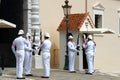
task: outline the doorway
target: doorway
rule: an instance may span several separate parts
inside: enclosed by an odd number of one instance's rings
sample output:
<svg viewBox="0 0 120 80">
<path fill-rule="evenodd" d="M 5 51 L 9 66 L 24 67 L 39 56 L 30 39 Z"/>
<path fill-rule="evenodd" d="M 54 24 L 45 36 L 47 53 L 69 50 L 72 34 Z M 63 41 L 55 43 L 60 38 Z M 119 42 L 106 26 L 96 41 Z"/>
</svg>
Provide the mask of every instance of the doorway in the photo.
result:
<svg viewBox="0 0 120 80">
<path fill-rule="evenodd" d="M 16 36 L 17 38 L 17 34 L 19 29 L 23 29 L 23 0 L 1 0 L 0 9 L 0 19 L 3 19 L 12 23 L 16 24 L 16 28 L 15 29 L 11 28 L 0 28 L 0 38 L 1 36 L 0 41 L 0 68 L 1 66 L 3 70 L 4 68 L 5 67 L 15 67 L 15 64 L 16 62 L 14 54 L 12 53 L 11 46 L 13 41 Z"/>
<path fill-rule="evenodd" d="M 86 49 L 82 48 L 83 56 L 83 69 L 88 69 L 87 59 L 86 58 L 85 50 Z M 87 38 L 88 34 L 84 33 L 86 34 L 83 34 L 83 40 L 85 40 Z"/>
</svg>

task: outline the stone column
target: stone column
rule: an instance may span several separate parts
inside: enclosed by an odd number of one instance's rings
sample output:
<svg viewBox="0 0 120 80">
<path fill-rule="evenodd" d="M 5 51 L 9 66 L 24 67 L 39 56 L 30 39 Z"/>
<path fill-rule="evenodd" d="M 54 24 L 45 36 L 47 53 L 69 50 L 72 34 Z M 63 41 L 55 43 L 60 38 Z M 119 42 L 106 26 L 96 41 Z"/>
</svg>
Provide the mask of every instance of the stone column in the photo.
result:
<svg viewBox="0 0 120 80">
<path fill-rule="evenodd" d="M 24 5 L 23 3 L 24 11 L 24 28 L 25 32 L 28 32 L 32 34 L 33 36 L 35 30 L 36 32 L 35 40 L 37 41 L 34 41 L 38 43 L 40 40 L 40 36 L 39 38 L 40 34 L 40 18 L 39 9 L 40 11 L 39 4 L 39 0 L 24 0 Z"/>
<path fill-rule="evenodd" d="M 38 44 L 40 40 L 40 15 L 39 17 L 40 13 L 39 14 L 40 7 L 38 6 L 40 6 L 39 2 L 40 4 L 39 0 L 31 0 L 31 9 L 32 7 L 31 12 L 31 31 L 33 34 L 35 30 L 36 32 L 35 40 L 37 41 L 34 41 Z M 37 68 L 43 68 L 42 63 L 42 56 L 40 55 L 38 55 L 38 51 L 36 51 L 36 55 L 34 57 L 34 61 L 35 59 L 34 63 L 34 67 Z"/>
<path fill-rule="evenodd" d="M 31 9 L 32 7 L 31 12 L 31 33 L 35 33 L 33 32 L 36 31 L 36 35 L 35 38 L 37 44 L 40 40 L 40 18 L 39 14 L 40 16 L 39 12 L 40 8 L 39 7 L 39 0 L 31 0 Z"/>
</svg>

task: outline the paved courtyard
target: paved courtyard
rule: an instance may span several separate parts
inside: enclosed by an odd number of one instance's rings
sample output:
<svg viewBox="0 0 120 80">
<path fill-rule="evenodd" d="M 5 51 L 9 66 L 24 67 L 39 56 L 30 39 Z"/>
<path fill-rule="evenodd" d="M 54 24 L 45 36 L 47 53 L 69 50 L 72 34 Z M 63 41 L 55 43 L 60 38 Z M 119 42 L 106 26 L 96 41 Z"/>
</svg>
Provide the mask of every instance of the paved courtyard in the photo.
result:
<svg viewBox="0 0 120 80">
<path fill-rule="evenodd" d="M 115 74 L 111 73 L 104 73 L 97 71 L 92 75 L 88 75 L 84 73 L 86 72 L 81 72 L 77 71 L 77 73 L 67 73 L 69 72 L 65 70 L 53 69 L 51 70 L 51 74 L 50 78 L 46 79 L 41 78 L 42 74 L 43 74 L 43 70 L 41 69 L 32 69 L 32 72 L 33 76 L 32 77 L 28 77 L 24 76 L 26 79 L 24 80 L 120 80 L 120 73 L 113 73 Z M 15 68 L 5 68 L 5 70 L 3 72 L 2 76 L 0 76 L 0 80 L 17 80 L 15 74 L 16 76 L 16 72 Z"/>
</svg>

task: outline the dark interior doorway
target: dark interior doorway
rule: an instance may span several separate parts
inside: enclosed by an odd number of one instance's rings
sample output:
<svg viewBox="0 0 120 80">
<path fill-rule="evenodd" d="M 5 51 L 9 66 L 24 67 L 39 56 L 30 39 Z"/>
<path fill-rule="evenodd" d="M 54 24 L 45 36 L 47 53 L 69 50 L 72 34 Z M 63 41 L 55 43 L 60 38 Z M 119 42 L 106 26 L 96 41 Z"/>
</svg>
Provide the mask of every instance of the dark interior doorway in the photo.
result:
<svg viewBox="0 0 120 80">
<path fill-rule="evenodd" d="M 17 34 L 19 29 L 23 29 L 23 0 L 1 0 L 0 9 L 0 19 L 4 19 L 5 20 L 13 23 L 16 24 L 16 28 L 15 29 L 11 28 L 11 29 L 4 28 L 0 28 L 0 60 L 1 58 L 0 62 L 0 66 L 3 68 L 4 67 L 15 67 L 15 63 L 16 63 L 14 54 L 12 53 L 11 49 L 11 45 L 15 37 L 17 37 Z"/>
<path fill-rule="evenodd" d="M 86 58 L 85 50 L 86 49 L 82 48 L 83 52 L 83 69 L 88 69 L 87 59 Z M 87 38 L 88 34 L 84 33 L 85 37 L 85 40 Z M 83 39 L 84 41 L 84 38 Z"/>
<path fill-rule="evenodd" d="M 86 56 L 84 48 L 83 50 L 83 69 L 88 69 L 88 66 Z"/>
</svg>

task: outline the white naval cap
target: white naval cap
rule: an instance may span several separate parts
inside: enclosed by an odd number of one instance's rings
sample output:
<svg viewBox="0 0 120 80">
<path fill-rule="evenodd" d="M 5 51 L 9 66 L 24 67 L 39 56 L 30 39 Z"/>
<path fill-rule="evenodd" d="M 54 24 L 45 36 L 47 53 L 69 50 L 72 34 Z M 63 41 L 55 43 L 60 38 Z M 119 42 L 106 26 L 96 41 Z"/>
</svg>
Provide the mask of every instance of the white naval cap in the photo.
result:
<svg viewBox="0 0 120 80">
<path fill-rule="evenodd" d="M 46 37 L 50 37 L 49 33 L 47 32 L 43 35 Z"/>
<path fill-rule="evenodd" d="M 94 39 L 92 37 L 92 35 L 88 35 L 89 40 L 90 39 Z"/>
<path fill-rule="evenodd" d="M 24 32 L 21 28 L 18 33 L 18 35 L 24 34 Z"/>
<path fill-rule="evenodd" d="M 68 40 L 69 39 L 73 39 L 73 36 L 69 36 Z"/>
<path fill-rule="evenodd" d="M 28 33 L 27 32 L 26 37 L 31 36 L 31 35 L 32 34 Z"/>
</svg>

